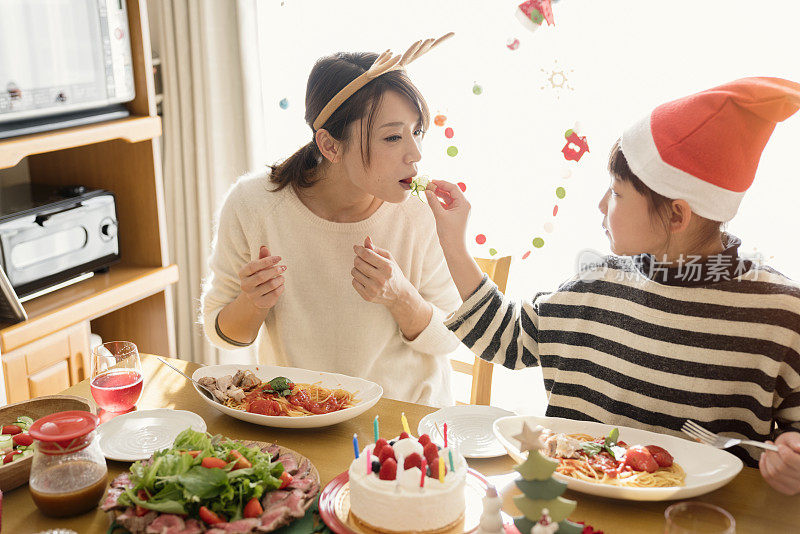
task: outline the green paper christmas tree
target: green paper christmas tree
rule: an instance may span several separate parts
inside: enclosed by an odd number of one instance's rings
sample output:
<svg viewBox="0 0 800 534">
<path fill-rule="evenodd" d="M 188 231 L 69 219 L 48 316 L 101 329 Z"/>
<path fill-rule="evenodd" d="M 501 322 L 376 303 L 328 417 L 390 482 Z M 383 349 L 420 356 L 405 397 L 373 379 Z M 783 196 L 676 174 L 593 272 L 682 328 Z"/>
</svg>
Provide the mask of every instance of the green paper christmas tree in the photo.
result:
<svg viewBox="0 0 800 534">
<path fill-rule="evenodd" d="M 523 477 L 515 483 L 524 494 L 513 498 L 516 507 L 525 515 L 514 518 L 515 525 L 521 534 L 530 534 L 532 529 L 542 516 L 546 508 L 552 521 L 559 524 L 558 534 L 581 534 L 584 527 L 566 520 L 575 508 L 577 502 L 560 497 L 567 488 L 566 483 L 553 479 L 552 475 L 558 465 L 558 461 L 544 456 L 538 451 L 543 447 L 540 437 L 542 430 L 541 426 L 533 430 L 524 422 L 522 431 L 513 438 L 520 440 L 520 451 L 528 451 L 528 458 L 514 468 Z"/>
</svg>

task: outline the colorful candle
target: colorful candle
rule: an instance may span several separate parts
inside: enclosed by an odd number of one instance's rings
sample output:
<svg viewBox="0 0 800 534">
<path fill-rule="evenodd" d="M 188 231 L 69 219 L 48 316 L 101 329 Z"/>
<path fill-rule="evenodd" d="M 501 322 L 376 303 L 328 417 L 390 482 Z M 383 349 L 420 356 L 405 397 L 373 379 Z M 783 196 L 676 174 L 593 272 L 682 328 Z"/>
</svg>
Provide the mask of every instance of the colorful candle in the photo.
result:
<svg viewBox="0 0 800 534">
<path fill-rule="evenodd" d="M 373 421 L 374 441 L 377 442 L 379 438 L 379 426 L 378 415 L 376 415 Z"/>
<path fill-rule="evenodd" d="M 366 454 L 367 476 L 371 473 L 372 469 L 371 454 L 370 449 L 367 449 Z M 451 462 L 452 464 L 452 459 Z"/>
<path fill-rule="evenodd" d="M 446 449 L 448 445 L 447 436 L 447 423 L 445 422 L 443 426 L 444 428 L 443 438 L 444 440 L 444 446 Z"/>
<path fill-rule="evenodd" d="M 426 475 L 427 467 L 427 463 L 424 457 L 421 461 L 421 468 L 422 472 L 421 476 L 420 487 L 423 488 L 424 486 Z"/>
<path fill-rule="evenodd" d="M 448 450 L 448 452 L 450 467 L 451 471 L 453 472 L 455 471 L 454 466 L 452 450 Z"/>
<path fill-rule="evenodd" d="M 443 483 L 445 478 L 445 468 L 444 459 L 440 457 L 439 458 L 439 481 Z"/>
<path fill-rule="evenodd" d="M 411 435 L 406 417 L 404 412 L 402 412 L 401 415 L 401 421 L 403 429 L 407 434 Z"/>
<path fill-rule="evenodd" d="M 359 450 L 357 434 L 353 434 L 353 442 L 354 454 L 356 459 L 359 458 Z"/>
</svg>

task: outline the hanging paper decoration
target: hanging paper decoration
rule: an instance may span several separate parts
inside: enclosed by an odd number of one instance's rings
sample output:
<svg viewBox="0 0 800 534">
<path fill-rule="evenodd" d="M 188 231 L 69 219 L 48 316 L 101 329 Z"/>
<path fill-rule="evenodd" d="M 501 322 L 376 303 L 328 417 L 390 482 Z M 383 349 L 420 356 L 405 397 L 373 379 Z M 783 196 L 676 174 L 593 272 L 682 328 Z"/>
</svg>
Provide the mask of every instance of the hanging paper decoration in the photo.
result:
<svg viewBox="0 0 800 534">
<path fill-rule="evenodd" d="M 485 243 L 486 241 L 486 236 L 483 234 L 478 234 L 475 239 L 477 243 L 481 245 Z"/>
<path fill-rule="evenodd" d="M 457 185 L 461 190 L 462 192 L 466 192 L 466 184 L 462 182 L 458 182 Z"/>
<path fill-rule="evenodd" d="M 562 150 L 562 152 L 566 160 L 574 161 L 578 162 L 584 154 L 584 153 L 589 152 L 589 147 L 585 136 L 581 137 L 572 130 L 567 130 L 565 136 L 567 141 Z"/>
<path fill-rule="evenodd" d="M 444 125 L 447 119 L 446 115 L 441 114 L 437 114 L 434 119 L 434 123 L 436 126 L 440 126 L 440 127 Z"/>
<path fill-rule="evenodd" d="M 482 86 L 476 83 L 473 86 L 472 90 L 473 94 L 478 95 L 482 94 L 483 90 Z"/>
<path fill-rule="evenodd" d="M 535 31 L 541 26 L 542 22 L 546 20 L 549 25 L 554 25 L 554 22 L 551 3 L 550 0 L 529 0 L 518 5 L 515 11 L 517 17 L 524 27 L 531 31 Z"/>
<path fill-rule="evenodd" d="M 445 137 L 448 138 L 452 138 L 454 135 L 454 130 L 450 127 L 449 127 L 445 129 Z"/>
<path fill-rule="evenodd" d="M 282 98 L 284 99 L 280 100 L 279 105 L 280 108 L 285 110 L 286 109 L 289 107 L 289 102 L 287 98 Z"/>
<path fill-rule="evenodd" d="M 519 47 L 520 43 L 519 39 L 515 38 L 510 38 L 507 42 L 506 44 L 507 48 L 513 51 L 513 50 L 517 50 Z"/>
<path fill-rule="evenodd" d="M 447 155 L 451 157 L 455 157 L 458 153 L 458 148 L 455 146 L 449 146 L 447 149 Z"/>
</svg>

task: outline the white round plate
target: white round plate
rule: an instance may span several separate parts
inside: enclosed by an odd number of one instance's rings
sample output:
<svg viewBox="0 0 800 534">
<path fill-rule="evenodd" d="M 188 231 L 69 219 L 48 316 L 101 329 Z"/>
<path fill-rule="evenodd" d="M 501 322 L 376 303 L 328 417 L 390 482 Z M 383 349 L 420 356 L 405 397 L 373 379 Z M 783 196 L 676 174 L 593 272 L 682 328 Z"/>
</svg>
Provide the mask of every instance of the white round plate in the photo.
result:
<svg viewBox="0 0 800 534">
<path fill-rule="evenodd" d="M 658 488 L 640 488 L 622 487 L 586 482 L 554 473 L 553 478 L 567 483 L 569 489 L 598 496 L 639 501 L 654 501 L 687 499 L 713 491 L 728 483 L 741 471 L 743 464 L 739 458 L 723 450 L 674 436 L 621 426 L 557 418 L 533 416 L 515 416 L 498 419 L 494 424 L 494 432 L 511 457 L 521 463 L 528 455 L 519 451 L 519 441 L 512 437 L 521 431 L 524 421 L 533 429 L 538 424 L 557 433 L 583 433 L 598 437 L 605 436 L 614 428 L 619 428 L 619 438 L 630 445 L 658 445 L 667 450 L 686 472 L 685 486 Z"/>
<path fill-rule="evenodd" d="M 118 416 L 100 425 L 97 430 L 100 448 L 106 458 L 111 460 L 131 462 L 150 458 L 155 451 L 171 447 L 176 437 L 184 430 L 190 427 L 198 432 L 205 432 L 207 427 L 203 419 L 198 415 L 190 411 L 166 409 L 152 409 L 132 412 Z"/>
<path fill-rule="evenodd" d="M 457 405 L 443 408 L 422 418 L 418 425 L 418 435 L 428 434 L 433 442 L 443 446 L 443 439 L 444 423 L 447 423 L 448 445 L 453 444 L 457 446 L 460 453 L 466 458 L 487 458 L 505 455 L 506 451 L 502 444 L 498 441 L 493 433 L 493 423 L 499 418 L 516 415 L 512 412 L 496 407 L 480 405 Z"/>
<path fill-rule="evenodd" d="M 332 425 L 348 420 L 361 414 L 376 404 L 383 394 L 383 388 L 376 383 L 363 379 L 340 374 L 315 371 L 296 368 L 259 365 L 216 365 L 201 367 L 193 373 L 192 378 L 196 381 L 204 377 L 218 378 L 227 375 L 233 375 L 239 370 L 251 370 L 263 383 L 281 375 L 296 383 L 317 383 L 324 388 L 340 388 L 354 393 L 357 402 L 355 406 L 327 414 L 313 415 L 298 417 L 261 415 L 231 408 L 211 400 L 198 391 L 198 395 L 207 403 L 221 412 L 241 420 L 264 426 L 287 428 L 314 428 Z"/>
</svg>

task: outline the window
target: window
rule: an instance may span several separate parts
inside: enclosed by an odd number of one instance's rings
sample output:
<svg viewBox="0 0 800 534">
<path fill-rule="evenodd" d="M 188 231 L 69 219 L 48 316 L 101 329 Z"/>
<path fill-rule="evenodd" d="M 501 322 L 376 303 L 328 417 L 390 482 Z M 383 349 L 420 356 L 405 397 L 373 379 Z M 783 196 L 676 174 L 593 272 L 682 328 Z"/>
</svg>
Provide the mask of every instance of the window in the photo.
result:
<svg viewBox="0 0 800 534">
<path fill-rule="evenodd" d="M 625 127 L 660 103 L 744 76 L 777 76 L 800 81 L 800 35 L 796 31 L 800 2 L 777 0 L 758 4 L 741 0 L 646 2 L 638 0 L 562 0 L 553 4 L 555 25 L 530 32 L 513 15 L 519 1 L 359 1 L 315 3 L 288 0 L 259 4 L 258 21 L 266 129 L 265 162 L 283 159 L 312 137 L 303 119 L 305 84 L 315 59 L 339 50 L 403 50 L 414 40 L 456 31 L 456 37 L 410 66 L 410 74 L 426 97 L 433 116 L 443 113 L 448 119 L 443 127 L 431 125 L 424 142 L 420 173 L 466 184 L 473 211 L 468 235 L 475 255 L 489 256 L 490 248 L 514 258 L 508 290 L 519 297 L 552 288 L 575 272 L 576 256 L 587 247 L 605 253 L 609 251 L 597 205 L 608 184 L 606 166 L 609 149 Z M 758 174 L 729 230 L 743 239 L 742 253 L 761 252 L 770 265 L 800 280 L 800 252 L 794 242 L 786 239 L 798 226 L 796 202 L 800 195 L 800 164 L 795 156 L 800 145 L 800 117 L 799 113 L 778 126 L 764 152 Z M 578 163 L 565 160 L 561 153 L 565 132 L 578 122 L 591 150 Z M 542 248 L 531 246 L 535 237 L 545 240 Z M 456 157 L 446 155 L 450 145 L 458 148 Z M 520 40 L 515 51 L 506 45 L 512 39 Z M 487 238 L 482 246 L 474 240 L 479 233 Z M 447 126 L 453 128 L 453 138 L 444 137 Z M 557 198 L 558 188 L 563 186 L 564 198 Z"/>
</svg>

